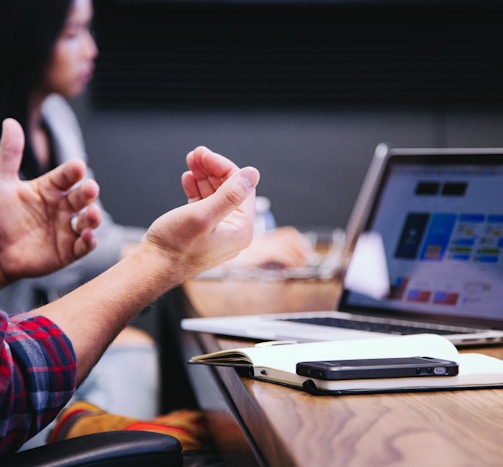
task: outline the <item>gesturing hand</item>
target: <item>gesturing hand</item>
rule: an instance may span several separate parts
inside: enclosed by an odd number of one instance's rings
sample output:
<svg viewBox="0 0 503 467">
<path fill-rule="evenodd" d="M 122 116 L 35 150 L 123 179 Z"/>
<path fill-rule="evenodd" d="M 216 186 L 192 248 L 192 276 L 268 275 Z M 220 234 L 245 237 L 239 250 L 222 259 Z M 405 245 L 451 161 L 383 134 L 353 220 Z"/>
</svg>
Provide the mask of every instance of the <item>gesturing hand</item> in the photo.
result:
<svg viewBox="0 0 503 467">
<path fill-rule="evenodd" d="M 24 145 L 24 134 L 18 122 L 12 119 L 7 119 L 3 122 L 0 146 L 0 286 L 19 278 L 45 274 L 61 268 L 90 252 L 95 246 L 96 241 L 93 230 L 100 224 L 101 213 L 98 207 L 91 204 L 99 196 L 99 188 L 95 180 L 88 180 L 75 187 L 76 183 L 83 179 L 86 168 L 81 161 L 70 161 L 31 181 L 23 181 L 18 177 Z"/>
<path fill-rule="evenodd" d="M 253 167 L 238 168 L 232 161 L 204 147 L 198 147 L 187 156 L 188 171 L 182 175 L 182 184 L 190 203 L 177 208 L 161 216 L 151 225 L 144 239 L 144 246 L 149 244 L 158 250 L 153 256 L 169 256 L 171 264 L 178 266 L 172 268 L 172 278 L 175 273 L 183 280 L 206 269 L 212 268 L 236 255 L 251 242 L 253 234 L 255 188 L 259 180 L 259 172 Z"/>
</svg>

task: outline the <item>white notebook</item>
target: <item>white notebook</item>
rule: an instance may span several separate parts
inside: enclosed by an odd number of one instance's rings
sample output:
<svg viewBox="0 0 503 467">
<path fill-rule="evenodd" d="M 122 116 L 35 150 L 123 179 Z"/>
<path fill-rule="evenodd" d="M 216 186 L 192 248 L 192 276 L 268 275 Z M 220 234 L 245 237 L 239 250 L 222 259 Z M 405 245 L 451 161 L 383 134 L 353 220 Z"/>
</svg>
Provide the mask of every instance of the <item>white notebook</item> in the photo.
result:
<svg viewBox="0 0 503 467">
<path fill-rule="evenodd" d="M 360 340 L 334 341 L 292 344 L 283 344 L 276 342 L 266 342 L 253 347 L 239 348 L 195 356 L 189 362 L 199 364 L 231 366 L 243 370 L 245 375 L 260 380 L 305 390 L 314 394 L 340 394 L 463 389 L 503 387 L 503 360 L 477 353 L 460 353 L 449 340 L 437 335 L 422 334 L 410 336 L 400 336 L 366 340 L 364 347 Z M 424 356 L 454 361 L 459 364 L 459 373 L 454 376 L 422 376 L 402 378 L 390 378 L 329 381 L 296 375 L 296 364 L 301 361 L 403 357 Z"/>
</svg>

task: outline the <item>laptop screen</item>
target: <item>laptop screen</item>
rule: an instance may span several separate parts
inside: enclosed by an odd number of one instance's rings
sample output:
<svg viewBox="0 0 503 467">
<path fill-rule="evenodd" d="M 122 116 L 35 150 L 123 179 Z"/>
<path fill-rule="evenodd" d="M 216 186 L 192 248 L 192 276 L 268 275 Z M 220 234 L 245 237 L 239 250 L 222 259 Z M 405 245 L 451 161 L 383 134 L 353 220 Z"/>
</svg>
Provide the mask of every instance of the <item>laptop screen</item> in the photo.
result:
<svg viewBox="0 0 503 467">
<path fill-rule="evenodd" d="M 382 239 L 389 277 L 390 291 L 382 300 L 348 290 L 344 291 L 339 308 L 345 311 L 381 312 L 403 318 L 408 316 L 416 318 L 423 316 L 430 321 L 471 324 L 502 327 L 503 319 L 503 153 L 498 154 L 493 151 L 468 153 L 447 150 L 421 154 L 389 154 L 364 227 L 365 231 L 379 234 Z"/>
</svg>

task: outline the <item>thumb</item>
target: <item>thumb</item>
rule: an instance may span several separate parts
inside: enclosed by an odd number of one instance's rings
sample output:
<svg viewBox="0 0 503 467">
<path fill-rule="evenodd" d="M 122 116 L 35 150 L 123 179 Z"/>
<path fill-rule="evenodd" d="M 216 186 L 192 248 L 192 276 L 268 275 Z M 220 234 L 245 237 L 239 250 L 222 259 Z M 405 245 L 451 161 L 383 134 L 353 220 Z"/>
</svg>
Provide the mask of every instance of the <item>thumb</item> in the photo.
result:
<svg viewBox="0 0 503 467">
<path fill-rule="evenodd" d="M 255 189 L 259 181 L 260 177 L 258 170 L 253 167 L 246 167 L 240 169 L 235 173 L 219 187 L 215 193 L 199 202 L 206 204 L 205 208 L 209 218 L 214 220 L 215 225 L 231 213 L 237 208 L 241 206 L 245 215 L 249 215 L 252 220 L 255 207 L 254 209 L 254 198 L 249 196 Z"/>
<path fill-rule="evenodd" d="M 21 125 L 15 120 L 11 118 L 8 118 L 2 121 L 2 135 L 0 143 L 0 177 L 11 176 L 18 176 L 19 171 L 23 154 L 24 144 L 24 134 Z"/>
</svg>

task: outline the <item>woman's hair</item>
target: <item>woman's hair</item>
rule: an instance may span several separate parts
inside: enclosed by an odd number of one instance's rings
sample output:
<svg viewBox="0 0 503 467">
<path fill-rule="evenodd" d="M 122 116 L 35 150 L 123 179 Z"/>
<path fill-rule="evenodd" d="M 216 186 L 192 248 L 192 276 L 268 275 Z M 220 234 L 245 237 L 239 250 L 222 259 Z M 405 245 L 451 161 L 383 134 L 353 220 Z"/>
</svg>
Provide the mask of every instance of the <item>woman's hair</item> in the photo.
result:
<svg viewBox="0 0 503 467">
<path fill-rule="evenodd" d="M 28 99 L 32 91 L 38 86 L 42 84 L 45 71 L 51 58 L 56 41 L 62 31 L 73 0 L 1 0 L 0 5 L 0 121 L 8 117 L 12 117 L 18 120 L 23 127 L 26 137 L 25 151 L 23 160 L 34 156 L 28 133 Z"/>
</svg>

